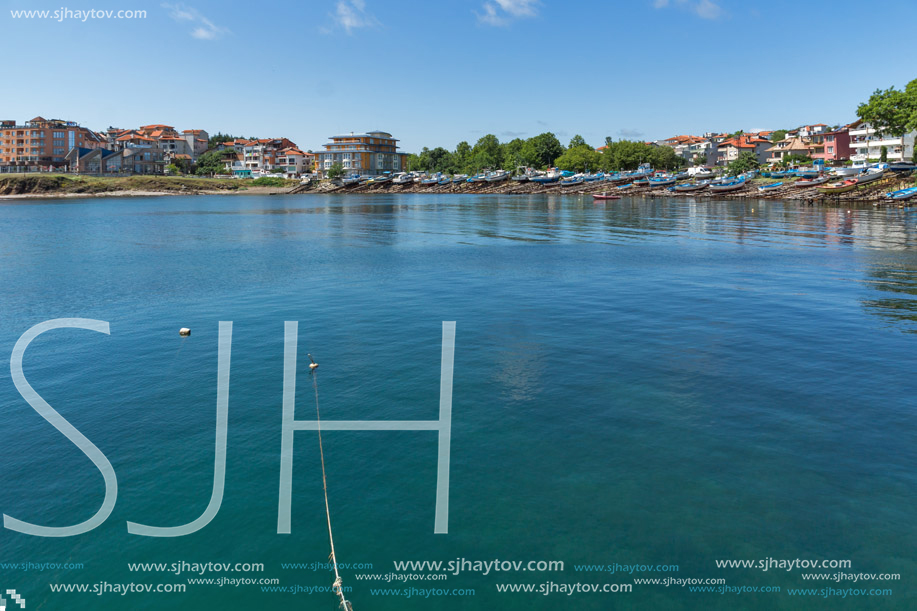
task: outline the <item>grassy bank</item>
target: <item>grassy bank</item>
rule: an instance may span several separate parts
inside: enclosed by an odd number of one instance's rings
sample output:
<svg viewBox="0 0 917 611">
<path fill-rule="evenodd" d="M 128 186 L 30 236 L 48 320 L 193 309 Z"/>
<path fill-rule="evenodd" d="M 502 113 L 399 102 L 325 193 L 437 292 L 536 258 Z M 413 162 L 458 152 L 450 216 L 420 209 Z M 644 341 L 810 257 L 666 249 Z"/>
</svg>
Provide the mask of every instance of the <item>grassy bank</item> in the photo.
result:
<svg viewBox="0 0 917 611">
<path fill-rule="evenodd" d="M 112 177 L 78 176 L 55 174 L 21 174 L 0 176 L 0 196 L 23 195 L 47 196 L 60 195 L 93 195 L 97 194 L 135 192 L 142 193 L 190 194 L 212 192 L 235 192 L 244 191 L 253 186 L 283 188 L 294 186 L 298 182 L 273 179 L 284 184 L 260 184 L 258 180 L 247 181 L 243 180 L 177 177 L 173 176 L 146 176 Z"/>
</svg>

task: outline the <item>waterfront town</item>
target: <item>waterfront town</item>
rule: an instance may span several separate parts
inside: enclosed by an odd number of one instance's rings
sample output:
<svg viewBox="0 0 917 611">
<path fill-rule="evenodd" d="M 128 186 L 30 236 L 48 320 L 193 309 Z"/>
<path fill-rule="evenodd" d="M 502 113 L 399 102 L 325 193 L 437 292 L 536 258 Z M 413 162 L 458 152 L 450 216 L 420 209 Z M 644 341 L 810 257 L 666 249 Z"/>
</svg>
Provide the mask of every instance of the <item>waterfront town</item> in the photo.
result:
<svg viewBox="0 0 917 611">
<path fill-rule="evenodd" d="M 203 155 L 218 156 L 220 164 L 209 175 L 240 178 L 280 175 L 288 178 L 325 177 L 336 164 L 348 175 L 374 176 L 411 170 L 407 153 L 398 149 L 398 140 L 391 133 L 376 131 L 332 136 L 327 143 L 313 149 L 301 146 L 286 137 L 214 139 L 203 129 L 178 129 L 170 125 L 154 124 L 127 129 L 111 127 L 103 131 L 95 131 L 70 120 L 48 119 L 38 116 L 23 122 L 8 120 L 0 122 L 0 173 L 55 172 L 97 175 L 155 175 L 190 173 Z M 870 124 L 857 120 L 848 124 L 831 126 L 821 123 L 799 126 L 788 130 L 680 135 L 643 144 L 653 147 L 667 147 L 687 166 L 724 167 L 738 159 L 742 153 L 751 153 L 759 165 L 780 165 L 789 160 L 806 160 L 831 166 L 875 160 L 894 162 L 910 161 L 914 155 L 915 130 L 898 137 L 879 134 Z M 594 149 L 601 153 L 607 145 Z"/>
</svg>

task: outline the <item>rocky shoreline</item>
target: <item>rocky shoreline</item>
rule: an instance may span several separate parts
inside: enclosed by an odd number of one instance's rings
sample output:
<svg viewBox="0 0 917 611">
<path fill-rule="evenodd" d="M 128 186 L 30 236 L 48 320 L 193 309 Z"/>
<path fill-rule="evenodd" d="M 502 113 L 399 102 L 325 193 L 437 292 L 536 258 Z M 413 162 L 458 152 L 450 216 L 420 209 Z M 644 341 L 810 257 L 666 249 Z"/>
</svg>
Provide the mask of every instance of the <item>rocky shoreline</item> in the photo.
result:
<svg viewBox="0 0 917 611">
<path fill-rule="evenodd" d="M 675 193 L 663 188 L 644 186 L 620 190 L 610 183 L 601 181 L 568 186 L 557 183 L 546 184 L 506 180 L 498 183 L 479 182 L 475 183 L 462 182 L 443 185 L 399 184 L 389 183 L 336 186 L 326 182 L 315 185 L 300 185 L 289 193 L 358 194 L 385 194 L 406 193 L 429 194 L 566 195 L 619 194 L 623 197 L 673 198 L 678 197 L 731 200 L 740 199 L 788 200 L 829 205 L 862 203 L 885 204 L 906 206 L 906 202 L 889 203 L 885 198 L 886 193 L 913 185 L 913 179 L 891 174 L 884 178 L 863 186 L 857 190 L 837 195 L 824 195 L 814 187 L 795 187 L 791 182 L 761 193 L 756 187 L 775 182 L 767 179 L 756 179 L 749 181 L 748 186 L 741 190 L 723 193 L 712 192 L 707 189 L 695 192 Z"/>
</svg>

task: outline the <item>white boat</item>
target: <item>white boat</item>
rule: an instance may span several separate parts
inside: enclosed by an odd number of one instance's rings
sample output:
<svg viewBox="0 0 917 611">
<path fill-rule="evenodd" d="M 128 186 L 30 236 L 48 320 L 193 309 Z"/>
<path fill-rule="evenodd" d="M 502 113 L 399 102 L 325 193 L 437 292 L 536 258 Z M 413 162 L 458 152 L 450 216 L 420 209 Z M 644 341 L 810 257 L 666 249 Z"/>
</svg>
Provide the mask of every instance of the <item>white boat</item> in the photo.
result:
<svg viewBox="0 0 917 611">
<path fill-rule="evenodd" d="M 392 180 L 392 184 L 397 184 L 401 185 L 413 183 L 413 178 L 410 174 L 404 173 L 398 173 Z"/>
<path fill-rule="evenodd" d="M 460 183 L 463 182 L 468 179 L 468 175 L 466 174 L 457 174 L 453 176 L 452 182 L 456 183 Z"/>
<path fill-rule="evenodd" d="M 858 185 L 860 185 L 871 182 L 881 179 L 884 175 L 884 169 L 871 168 L 861 174 L 855 175 L 858 181 Z"/>
<path fill-rule="evenodd" d="M 484 178 L 488 182 L 499 182 L 504 180 L 510 177 L 510 175 L 507 171 L 499 170 L 488 175 Z"/>
</svg>

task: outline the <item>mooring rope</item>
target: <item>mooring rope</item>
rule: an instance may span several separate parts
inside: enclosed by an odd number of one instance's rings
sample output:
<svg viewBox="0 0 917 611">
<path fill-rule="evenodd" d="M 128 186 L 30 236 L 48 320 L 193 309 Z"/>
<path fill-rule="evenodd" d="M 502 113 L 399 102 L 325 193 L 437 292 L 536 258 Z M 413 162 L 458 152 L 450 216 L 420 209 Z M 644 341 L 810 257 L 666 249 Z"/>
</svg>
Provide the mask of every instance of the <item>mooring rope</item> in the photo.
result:
<svg viewBox="0 0 917 611">
<path fill-rule="evenodd" d="M 344 597 L 342 586 L 342 580 L 338 570 L 333 538 L 328 497 L 327 483 L 323 450 L 321 431 L 321 425 L 317 384 L 317 373 L 314 368 L 311 373 L 315 397 L 318 436 L 320 451 L 324 496 L 331 552 L 330 558 L 333 565 L 336 578 L 332 587 L 334 591 L 341 599 L 340 607 L 346 611 L 352 611 L 352 604 Z"/>
</svg>

